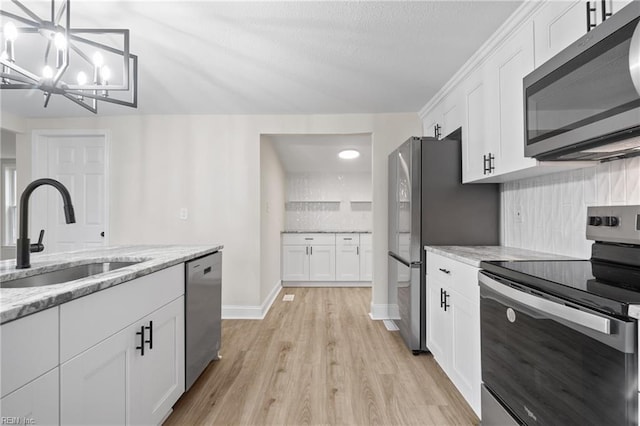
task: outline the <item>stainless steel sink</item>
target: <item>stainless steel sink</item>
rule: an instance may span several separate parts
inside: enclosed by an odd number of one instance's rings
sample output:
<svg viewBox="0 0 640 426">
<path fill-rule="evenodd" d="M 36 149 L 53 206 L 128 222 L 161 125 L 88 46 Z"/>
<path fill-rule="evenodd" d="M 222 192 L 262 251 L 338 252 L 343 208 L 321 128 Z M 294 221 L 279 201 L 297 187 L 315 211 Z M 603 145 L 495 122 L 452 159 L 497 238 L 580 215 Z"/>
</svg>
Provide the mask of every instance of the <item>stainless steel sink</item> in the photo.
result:
<svg viewBox="0 0 640 426">
<path fill-rule="evenodd" d="M 31 276 L 8 281 L 0 283 L 0 288 L 18 288 L 37 287 L 63 283 L 118 269 L 140 263 L 138 260 L 131 262 L 107 262 L 93 263 L 65 268 Z"/>
</svg>

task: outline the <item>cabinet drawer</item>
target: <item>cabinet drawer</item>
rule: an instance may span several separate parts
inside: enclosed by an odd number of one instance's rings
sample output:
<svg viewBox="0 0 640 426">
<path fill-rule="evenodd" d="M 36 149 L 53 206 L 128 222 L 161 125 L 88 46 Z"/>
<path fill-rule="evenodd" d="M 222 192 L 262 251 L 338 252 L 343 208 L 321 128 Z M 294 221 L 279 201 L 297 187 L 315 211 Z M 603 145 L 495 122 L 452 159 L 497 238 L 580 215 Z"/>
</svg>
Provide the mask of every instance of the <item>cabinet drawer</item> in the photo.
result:
<svg viewBox="0 0 640 426">
<path fill-rule="evenodd" d="M 343 234 L 336 234 L 336 246 L 340 247 L 345 246 L 358 246 L 360 243 L 360 239 L 359 234 L 349 233 Z"/>
<path fill-rule="evenodd" d="M 371 246 L 372 244 L 372 234 L 368 233 L 363 233 L 359 235 L 360 239 L 360 242 L 361 246 Z"/>
<path fill-rule="evenodd" d="M 282 234 L 282 245 L 334 245 L 336 241 L 335 234 L 331 233 L 330 234 L 324 233 L 307 233 L 303 234 Z"/>
<path fill-rule="evenodd" d="M 136 279 L 67 303 L 60 306 L 60 363 L 64 362 L 83 351 L 91 347 L 153 311 L 184 294 L 184 264 L 180 264 Z"/>
<path fill-rule="evenodd" d="M 5 324 L 0 327 L 1 354 L 0 367 L 0 372 L 1 398 L 58 365 L 58 350 L 59 346 L 58 335 L 59 307 L 54 307 Z"/>
<path fill-rule="evenodd" d="M 427 264 L 427 275 L 428 279 L 436 280 L 440 282 L 450 284 L 455 290 L 468 297 L 475 298 L 478 291 L 478 276 L 479 268 L 433 253 L 427 252 L 426 260 Z"/>
</svg>

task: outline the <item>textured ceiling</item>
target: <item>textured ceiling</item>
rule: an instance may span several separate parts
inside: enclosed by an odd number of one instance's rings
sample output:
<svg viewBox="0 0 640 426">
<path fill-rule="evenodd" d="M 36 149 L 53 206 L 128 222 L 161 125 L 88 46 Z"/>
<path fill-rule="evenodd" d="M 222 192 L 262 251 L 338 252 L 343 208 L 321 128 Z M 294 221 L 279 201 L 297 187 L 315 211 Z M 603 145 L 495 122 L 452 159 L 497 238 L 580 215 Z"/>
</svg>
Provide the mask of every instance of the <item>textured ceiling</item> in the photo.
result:
<svg viewBox="0 0 640 426">
<path fill-rule="evenodd" d="M 513 1 L 333 2 L 91 1 L 72 0 L 71 27 L 128 28 L 131 32 L 131 51 L 139 56 L 139 106 L 136 111 L 125 107 L 101 104 L 100 113 L 110 115 L 137 114 L 286 114 L 417 112 L 521 3 Z M 57 95 L 46 109 L 42 108 L 42 92 L 3 91 L 1 101 L 2 111 L 29 117 L 90 116 L 88 112 Z"/>
<path fill-rule="evenodd" d="M 284 169 L 288 173 L 325 172 L 343 173 L 364 172 L 371 172 L 372 167 L 371 144 L 371 134 L 351 134 L 349 135 L 273 135 L 263 136 L 272 142 Z M 342 149 L 354 149 L 360 152 L 360 157 L 350 160 L 339 159 L 337 155 Z"/>
</svg>

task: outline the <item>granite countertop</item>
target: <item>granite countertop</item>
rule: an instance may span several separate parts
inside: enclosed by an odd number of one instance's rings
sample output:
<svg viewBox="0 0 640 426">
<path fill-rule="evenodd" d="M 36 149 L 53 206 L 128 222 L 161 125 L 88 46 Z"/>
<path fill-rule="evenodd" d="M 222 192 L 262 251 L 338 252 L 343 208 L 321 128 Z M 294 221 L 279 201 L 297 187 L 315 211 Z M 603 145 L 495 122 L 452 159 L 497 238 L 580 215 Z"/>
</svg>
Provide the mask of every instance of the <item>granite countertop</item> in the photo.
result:
<svg viewBox="0 0 640 426">
<path fill-rule="evenodd" d="M 371 233 L 371 231 L 336 231 L 316 230 L 288 230 L 280 232 L 284 234 L 293 233 L 297 234 L 302 233 L 323 233 L 332 234 L 330 233 L 337 234 L 360 233 L 369 234 Z"/>
<path fill-rule="evenodd" d="M 122 283 L 220 250 L 224 246 L 215 244 L 196 246 L 168 245 L 120 246 L 51 254 L 31 254 L 31 269 L 15 269 L 15 259 L 0 261 L 0 282 L 26 277 L 63 268 L 91 263 L 137 261 L 141 263 L 69 282 L 38 287 L 16 288 L 0 288 L 0 325 L 22 317 Z"/>
<path fill-rule="evenodd" d="M 480 261 L 497 260 L 562 260 L 570 260 L 575 258 L 560 255 L 504 246 L 424 246 L 425 251 L 441 255 L 472 266 L 480 267 Z"/>
</svg>

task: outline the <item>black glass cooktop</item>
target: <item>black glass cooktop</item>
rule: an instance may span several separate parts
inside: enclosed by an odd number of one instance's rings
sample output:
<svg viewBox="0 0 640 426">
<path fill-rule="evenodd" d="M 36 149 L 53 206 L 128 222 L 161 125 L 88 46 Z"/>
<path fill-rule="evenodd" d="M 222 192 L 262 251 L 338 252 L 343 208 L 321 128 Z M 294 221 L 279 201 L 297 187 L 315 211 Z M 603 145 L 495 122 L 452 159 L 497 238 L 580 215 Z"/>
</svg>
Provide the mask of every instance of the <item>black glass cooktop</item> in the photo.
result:
<svg viewBox="0 0 640 426">
<path fill-rule="evenodd" d="M 610 313 L 627 316 L 628 306 L 632 304 L 640 304 L 640 268 L 626 266 L 587 260 L 546 260 L 544 261 L 486 261 L 481 263 L 481 268 L 499 277 L 505 278 L 519 284 L 535 288 L 586 306 Z"/>
</svg>

